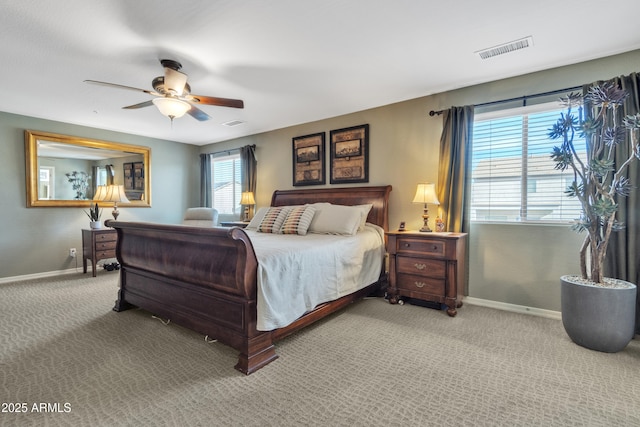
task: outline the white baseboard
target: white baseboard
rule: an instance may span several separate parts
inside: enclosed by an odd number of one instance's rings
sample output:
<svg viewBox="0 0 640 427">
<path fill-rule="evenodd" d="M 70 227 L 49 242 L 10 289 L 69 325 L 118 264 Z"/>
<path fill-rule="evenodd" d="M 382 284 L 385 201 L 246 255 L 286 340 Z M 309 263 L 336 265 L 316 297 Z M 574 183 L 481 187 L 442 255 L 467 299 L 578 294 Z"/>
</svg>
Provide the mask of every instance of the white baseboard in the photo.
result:
<svg viewBox="0 0 640 427">
<path fill-rule="evenodd" d="M 472 305 L 480 306 L 518 313 L 534 315 L 557 320 L 561 320 L 561 312 L 519 305 L 512 304 L 501 302 L 470 297 L 464 297 L 463 302 Z"/>
<path fill-rule="evenodd" d="M 31 274 L 18 276 L 6 277 L 0 277 L 0 284 L 28 280 L 37 279 L 57 276 L 69 274 L 73 274 L 81 272 L 83 269 L 75 267 L 65 270 L 61 270 L 45 272 Z M 90 274 L 92 271 L 92 266 L 88 264 L 87 269 L 87 274 Z"/>
<path fill-rule="evenodd" d="M 518 313 L 534 315 L 552 319 L 561 320 L 561 312 L 525 306 L 512 304 L 501 302 L 470 297 L 464 297 L 463 302 L 472 305 L 480 306 Z M 57 276 L 61 275 L 78 273 L 80 270 L 77 268 L 70 268 L 72 269 L 45 272 L 26 275 L 0 278 L 0 284 L 25 280 L 37 279 Z M 92 270 L 91 265 L 88 265 L 87 274 L 91 273 Z"/>
</svg>

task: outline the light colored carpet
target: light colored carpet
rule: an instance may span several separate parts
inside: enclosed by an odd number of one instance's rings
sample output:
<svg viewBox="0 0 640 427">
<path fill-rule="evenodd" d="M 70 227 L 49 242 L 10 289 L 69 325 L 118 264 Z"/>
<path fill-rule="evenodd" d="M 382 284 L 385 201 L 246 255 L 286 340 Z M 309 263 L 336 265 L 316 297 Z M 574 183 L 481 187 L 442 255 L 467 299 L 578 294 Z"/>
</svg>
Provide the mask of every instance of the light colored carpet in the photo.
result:
<svg viewBox="0 0 640 427">
<path fill-rule="evenodd" d="M 7 403 L 27 403 L 28 413 L 0 413 L 0 424 L 6 426 L 363 426 L 580 426 L 640 425 L 640 343 L 637 339 L 619 354 L 604 354 L 577 347 L 566 336 L 559 321 L 466 305 L 451 319 L 444 312 L 416 306 L 392 306 L 380 299 L 366 299 L 276 344 L 280 358 L 248 378 L 233 369 L 238 352 L 218 343 L 206 343 L 201 335 L 171 324 L 167 326 L 139 309 L 116 314 L 111 310 L 117 295 L 117 273 L 100 271 L 97 278 L 79 274 L 44 280 L 0 284 L 0 353 L 2 410 L 8 409 Z M 61 412 L 49 413 L 33 412 L 33 403 L 59 404 Z"/>
</svg>

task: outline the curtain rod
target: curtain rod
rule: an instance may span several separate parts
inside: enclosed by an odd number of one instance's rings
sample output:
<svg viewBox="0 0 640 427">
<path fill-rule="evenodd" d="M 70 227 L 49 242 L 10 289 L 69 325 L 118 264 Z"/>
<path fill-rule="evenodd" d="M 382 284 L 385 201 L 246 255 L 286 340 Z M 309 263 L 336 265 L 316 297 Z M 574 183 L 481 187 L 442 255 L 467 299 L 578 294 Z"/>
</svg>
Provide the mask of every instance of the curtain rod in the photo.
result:
<svg viewBox="0 0 640 427">
<path fill-rule="evenodd" d="M 512 98 L 489 102 L 474 105 L 474 107 L 479 107 L 505 103 L 522 100 L 523 102 L 523 106 L 526 106 L 527 99 L 532 98 L 552 95 L 562 93 L 579 89 L 582 89 L 582 86 L 576 86 L 567 88 L 530 95 L 525 95 L 518 97 Z M 437 111 L 431 110 L 428 115 L 433 117 L 433 116 L 442 114 L 446 110 L 441 110 Z"/>
<path fill-rule="evenodd" d="M 217 152 L 204 153 L 202 154 L 209 155 L 214 155 L 221 154 L 225 153 L 230 154 L 235 151 L 239 151 L 242 147 L 237 147 L 239 148 L 234 148 L 226 150 L 217 151 Z M 246 145 L 255 149 L 257 145 L 253 144 L 251 145 Z"/>
</svg>

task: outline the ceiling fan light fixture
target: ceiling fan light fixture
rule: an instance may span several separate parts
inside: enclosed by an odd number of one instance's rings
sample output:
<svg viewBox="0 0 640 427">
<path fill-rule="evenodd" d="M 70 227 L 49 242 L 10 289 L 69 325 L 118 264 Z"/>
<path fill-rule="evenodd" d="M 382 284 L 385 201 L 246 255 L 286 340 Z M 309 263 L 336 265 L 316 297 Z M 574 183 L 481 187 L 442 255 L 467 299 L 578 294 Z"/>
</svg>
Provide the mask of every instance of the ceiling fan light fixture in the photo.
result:
<svg viewBox="0 0 640 427">
<path fill-rule="evenodd" d="M 189 111 L 191 107 L 189 103 L 176 98 L 163 97 L 161 98 L 154 98 L 152 101 L 153 103 L 163 115 L 173 120 L 175 118 L 179 118 L 183 116 Z"/>
</svg>

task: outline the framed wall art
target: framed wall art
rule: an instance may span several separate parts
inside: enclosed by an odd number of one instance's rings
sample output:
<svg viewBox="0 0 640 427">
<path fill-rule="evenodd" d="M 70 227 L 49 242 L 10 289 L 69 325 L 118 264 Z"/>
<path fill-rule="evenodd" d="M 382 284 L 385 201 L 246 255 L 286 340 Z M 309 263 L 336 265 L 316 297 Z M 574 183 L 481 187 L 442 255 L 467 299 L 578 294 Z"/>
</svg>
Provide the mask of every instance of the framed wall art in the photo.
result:
<svg viewBox="0 0 640 427">
<path fill-rule="evenodd" d="M 325 132 L 292 138 L 293 158 L 293 186 L 318 185 L 325 184 Z"/>
<path fill-rule="evenodd" d="M 369 124 L 330 131 L 330 184 L 356 183 L 369 182 L 368 164 L 369 134 Z"/>
<path fill-rule="evenodd" d="M 126 196 L 130 200 L 142 200 L 144 193 L 145 178 L 144 175 L 144 162 L 133 162 L 131 163 L 123 163 L 124 177 L 124 187 Z"/>
</svg>

